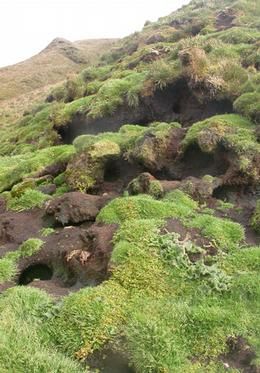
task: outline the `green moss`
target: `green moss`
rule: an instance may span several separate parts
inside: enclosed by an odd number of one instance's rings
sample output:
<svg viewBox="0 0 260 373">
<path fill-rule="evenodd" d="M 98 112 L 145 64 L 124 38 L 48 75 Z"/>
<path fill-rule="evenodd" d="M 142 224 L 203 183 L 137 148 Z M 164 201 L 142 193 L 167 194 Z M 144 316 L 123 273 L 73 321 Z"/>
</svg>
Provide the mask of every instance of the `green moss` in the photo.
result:
<svg viewBox="0 0 260 373">
<path fill-rule="evenodd" d="M 49 196 L 39 191 L 31 189 L 26 189 L 25 192 L 18 197 L 13 197 L 9 199 L 7 199 L 7 207 L 9 210 L 20 211 L 31 209 L 36 207 L 41 208 L 46 201 L 51 198 Z"/>
<path fill-rule="evenodd" d="M 227 219 L 222 219 L 215 217 L 211 215 L 203 214 L 199 214 L 188 222 L 187 221 L 187 225 L 196 228 L 200 229 L 202 234 L 204 235 L 216 244 L 219 248 L 227 251 L 231 250 L 239 245 L 245 239 L 245 235 L 244 228 L 239 224 Z"/>
<path fill-rule="evenodd" d="M 260 233 L 260 200 L 258 200 L 256 206 L 255 210 L 251 219 L 251 225 L 254 230 L 259 233 Z"/>
<path fill-rule="evenodd" d="M 202 151 L 206 153 L 214 153 L 220 145 L 225 147 L 227 151 L 231 150 L 236 153 L 237 159 L 235 166 L 247 177 L 251 178 L 258 182 L 259 176 L 258 168 L 255 162 L 255 157 L 259 155 L 260 147 L 256 135 L 256 126 L 248 120 L 235 114 L 230 114 L 226 115 L 221 115 L 212 117 L 204 121 L 195 123 L 188 131 L 186 136 L 182 143 L 184 149 L 196 142 Z"/>
<path fill-rule="evenodd" d="M 59 187 L 63 185 L 65 181 L 65 174 L 64 172 L 55 177 L 53 181 L 57 187 Z"/>
<path fill-rule="evenodd" d="M 14 185 L 20 182 L 23 178 L 27 177 L 32 176 L 36 173 L 42 170 L 47 166 L 60 161 L 66 161 L 74 154 L 75 150 L 73 146 L 69 145 L 63 145 L 61 146 L 51 147 L 31 153 L 26 154 L 7 157 L 0 157 L 0 192 L 10 189 Z"/>
<path fill-rule="evenodd" d="M 95 350 L 101 347 L 118 332 L 123 319 L 123 306 L 126 300 L 126 291 L 119 285 L 112 280 L 96 288 L 87 288 L 80 291 L 65 298 L 64 302 L 57 316 L 50 322 L 49 326 L 53 339 L 58 346 L 62 346 L 62 349 L 71 355 L 76 354 L 79 359 L 83 358 Z M 68 325 L 68 319 L 70 319 L 70 323 Z"/>
<path fill-rule="evenodd" d="M 120 79 L 111 79 L 105 82 L 98 92 L 92 104 L 90 110 L 89 115 L 95 118 L 113 114 L 117 107 L 123 104 L 124 100 L 126 100 L 129 106 L 134 107 L 138 105 L 139 101 L 139 94 L 143 86 L 144 78 L 144 74 L 142 73 L 132 72 L 124 78 Z"/>
<path fill-rule="evenodd" d="M 185 193 L 180 190 L 175 190 L 166 194 L 163 200 L 166 201 L 173 202 L 177 204 L 185 206 L 185 207 L 191 211 L 198 209 L 199 205 L 198 206 L 198 202 L 194 201 L 189 195 Z"/>
<path fill-rule="evenodd" d="M 182 192 L 179 191 L 171 197 L 171 201 L 166 200 L 164 201 L 158 201 L 149 196 L 141 195 L 130 197 L 116 198 L 101 210 L 97 218 L 97 221 L 101 221 L 107 223 L 121 223 L 126 220 L 139 219 L 158 219 L 170 217 L 174 217 L 183 218 L 191 215 L 198 205 Z"/>
<path fill-rule="evenodd" d="M 52 346 L 48 346 L 41 330 L 46 314 L 54 307 L 51 299 L 45 292 L 29 287 L 16 287 L 6 291 L 4 296 L 0 298 L 0 312 L 1 316 L 0 325 L 0 367 L 2 372 L 23 372 L 25 367 L 27 371 L 34 372 L 50 372 L 79 373 L 84 371 L 79 364 L 64 356 Z M 19 327 L 19 339 L 17 336 L 17 330 Z"/>
<path fill-rule="evenodd" d="M 57 126 L 55 127 L 64 126 L 70 122 L 76 113 L 80 113 L 84 114 L 90 107 L 91 103 L 93 99 L 93 96 L 90 96 L 81 98 L 66 104 L 62 103 L 58 104 L 52 106 L 51 117 L 51 122 L 52 126 Z"/>
<path fill-rule="evenodd" d="M 260 92 L 250 92 L 242 95 L 234 102 L 234 107 L 236 111 L 240 114 L 245 116 L 251 119 L 256 122 L 260 122 L 260 103 L 259 105 L 260 99 Z"/>
<path fill-rule="evenodd" d="M 19 259 L 22 258 L 30 256 L 39 251 L 42 245 L 43 245 L 43 241 L 39 239 L 33 239 L 33 238 L 26 241 L 21 245 L 19 247 L 16 251 L 7 253 L 4 257 L 0 259 L 0 283 L 2 283 L 6 281 L 10 281 L 16 273 L 17 272 L 17 268 L 16 264 Z"/>
<path fill-rule="evenodd" d="M 119 145 L 111 141 L 107 140 L 101 140 L 96 142 L 91 145 L 84 151 L 76 155 L 69 163 L 65 174 L 67 184 L 73 189 L 82 191 L 86 191 L 93 188 L 97 185 L 103 181 L 106 162 L 119 158 L 121 151 Z"/>
<path fill-rule="evenodd" d="M 56 231 L 52 228 L 42 228 L 40 232 L 40 233 L 42 237 L 47 237 L 55 232 Z"/>
</svg>

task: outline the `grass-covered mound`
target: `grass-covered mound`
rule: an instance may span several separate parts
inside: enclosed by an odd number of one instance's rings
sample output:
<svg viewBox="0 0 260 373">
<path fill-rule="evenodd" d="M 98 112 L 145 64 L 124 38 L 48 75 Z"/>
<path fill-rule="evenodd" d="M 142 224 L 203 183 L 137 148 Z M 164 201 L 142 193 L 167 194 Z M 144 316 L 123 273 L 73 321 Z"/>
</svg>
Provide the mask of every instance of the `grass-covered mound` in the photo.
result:
<svg viewBox="0 0 260 373">
<path fill-rule="evenodd" d="M 255 183 L 259 182 L 259 166 L 258 159 L 260 152 L 260 146 L 257 139 L 256 126 L 248 120 L 235 114 L 231 114 L 227 115 L 215 116 L 204 121 L 193 124 L 190 129 L 189 129 L 183 142 L 184 149 L 186 149 L 194 144 L 198 145 L 202 152 L 214 154 L 218 149 L 231 153 L 231 158 L 235 157 L 232 167 L 240 176 L 245 175 L 246 179 L 252 179 Z"/>
<path fill-rule="evenodd" d="M 22 155 L 10 156 L 6 156 L 0 157 L 0 191 L 2 192 L 12 188 L 12 186 L 20 182 L 25 178 L 32 176 L 41 171 L 46 167 L 60 161 L 67 161 L 73 154 L 75 150 L 74 150 L 73 146 L 68 146 L 64 145 L 64 146 L 51 147 L 31 153 L 27 153 Z"/>
<path fill-rule="evenodd" d="M 137 372 L 170 371 L 218 372 L 224 369 L 219 357 L 228 351 L 227 339 L 231 337 L 243 336 L 254 350 L 258 350 L 258 332 L 259 316 L 255 311 L 259 302 L 259 292 L 257 286 L 259 279 L 259 247 L 241 248 L 237 245 L 220 245 L 219 255 L 212 258 L 205 256 L 205 249 L 194 244 L 189 240 L 182 241 L 175 232 L 158 235 L 164 224 L 164 214 L 159 214 L 162 208 L 147 212 L 142 206 L 137 217 L 127 215 L 125 219 L 115 220 L 121 225 L 114 238 L 114 249 L 111 260 L 111 278 L 96 288 L 86 288 L 65 298 L 62 302 L 55 305 L 48 297 L 39 291 L 28 288 L 19 288 L 11 290 L 0 297 L 0 307 L 4 303 L 7 308 L 2 308 L 0 321 L 1 337 L 5 339 L 5 344 L 0 345 L 0 368 L 19 367 L 23 364 L 33 364 L 35 356 L 42 356 L 36 362 L 42 366 L 42 371 L 57 371 L 56 364 L 64 365 L 63 370 L 80 371 L 81 367 L 60 353 L 85 361 L 95 351 L 101 351 L 107 344 L 113 349 L 127 355 Z M 239 227 L 228 225 L 223 221 L 216 219 L 216 224 L 206 233 L 213 241 L 224 234 L 231 240 L 240 241 L 242 232 Z M 190 210 L 191 216 L 197 207 L 189 198 L 178 192 L 171 200 L 179 200 L 179 208 L 184 219 Z M 6 360 L 3 353 L 15 343 L 16 355 Z M 138 206 L 142 199 L 153 202 L 151 197 L 130 197 Z M 100 213 L 100 218 L 106 216 L 109 209 L 116 208 L 113 202 Z M 21 329 L 19 340 L 12 335 L 13 325 Z M 21 343 L 22 337 L 27 339 L 26 354 Z M 191 259 L 194 254 L 200 255 L 201 259 L 195 262 Z M 117 204 L 124 206 L 124 199 Z M 129 198 L 125 197 L 125 201 L 128 205 Z M 209 227 L 208 219 L 204 226 Z M 222 232 L 218 229 L 222 223 Z M 26 331 L 30 330 L 30 339 Z M 24 358 L 22 363 L 20 356 Z"/>
<path fill-rule="evenodd" d="M 0 258 L 0 289 L 16 278 L 19 261 L 38 252 L 44 241 L 34 238 L 26 239 L 15 251 L 9 252 L 6 226 L 14 214 L 24 210 L 29 215 L 39 211 L 29 211 L 37 206 L 43 214 L 44 204 L 53 194 L 57 196 L 71 190 L 100 194 L 108 198 L 105 206 L 101 209 L 93 226 L 86 224 L 63 228 L 43 219 L 38 233 L 42 239 L 52 234 L 55 250 L 70 248 L 73 231 L 78 231 L 80 249 L 71 251 L 73 255 L 60 257 L 72 272 L 80 269 L 88 274 L 88 263 L 95 260 L 95 253 L 109 261 L 102 283 L 77 290 L 59 299 L 49 297 L 45 292 L 31 287 L 19 286 L 0 293 L 0 372 L 92 372 L 93 360 L 105 365 L 104 354 L 110 351 L 124 357 L 137 373 L 165 372 L 224 373 L 228 364 L 231 372 L 241 372 L 245 363 L 247 369 L 258 369 L 260 359 L 259 310 L 259 246 L 247 246 L 248 239 L 256 243 L 259 230 L 259 204 L 256 200 L 260 158 L 259 135 L 259 5 L 254 0 L 208 0 L 206 6 L 204 1 L 195 0 L 178 11 L 153 23 L 147 22 L 142 31 L 123 39 L 99 60 L 98 64 L 87 68 L 50 92 L 47 101 L 34 108 L 15 124 L 8 123 L 0 127 L 0 208 L 4 217 L 1 223 L 0 239 L 4 254 Z M 232 201 L 218 201 L 211 196 L 236 194 Z M 112 228 L 116 230 L 108 253 L 106 235 Z M 240 366 L 240 354 L 246 351 L 250 357 Z M 208 190 L 197 193 L 199 202 L 192 199 L 200 185 Z M 144 189 L 140 177 L 146 177 L 149 182 Z M 224 162 L 220 170 L 215 170 L 216 163 Z M 198 175 L 193 172 L 196 167 L 204 170 Z M 243 351 L 238 349 L 241 339 L 245 345 Z M 43 286 L 41 279 L 31 286 Z M 66 239 L 59 241 L 59 233 Z"/>
<path fill-rule="evenodd" d="M 248 117 L 255 122 L 259 123 L 259 108 L 258 104 L 259 88 L 259 62 L 258 40 L 260 35 L 258 30 L 259 6 L 253 0 L 223 1 L 208 0 L 207 5 L 200 1 L 195 0 L 178 11 L 153 23 L 148 22 L 141 31 L 123 39 L 108 53 L 103 56 L 97 65 L 88 67 L 79 74 L 70 78 L 62 85 L 54 88 L 50 95 L 52 102 L 40 104 L 23 118 L 11 127 L 7 123 L 0 128 L 1 142 L 0 155 L 18 154 L 56 144 L 61 140 L 56 130 L 68 126 L 79 117 L 89 121 L 97 120 L 101 118 L 111 118 L 120 108 L 129 113 L 143 107 L 149 98 L 152 102 L 162 92 L 182 81 L 181 97 L 187 89 L 196 99 L 196 105 L 207 104 L 208 100 L 229 102 L 228 111 L 232 110 L 232 103 L 237 112 Z M 182 103 L 177 102 L 173 111 L 182 118 Z M 163 118 L 153 118 L 148 109 L 145 116 L 151 120 L 160 120 Z"/>
</svg>

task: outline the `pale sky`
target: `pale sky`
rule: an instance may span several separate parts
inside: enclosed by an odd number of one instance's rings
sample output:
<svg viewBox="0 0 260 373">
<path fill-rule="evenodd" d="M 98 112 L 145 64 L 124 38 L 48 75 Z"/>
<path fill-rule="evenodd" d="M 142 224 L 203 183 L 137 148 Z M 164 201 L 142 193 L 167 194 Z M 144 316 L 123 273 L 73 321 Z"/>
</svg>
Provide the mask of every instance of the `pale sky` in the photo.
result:
<svg viewBox="0 0 260 373">
<path fill-rule="evenodd" d="M 28 58 L 37 53 L 47 46 L 54 38 L 59 37 L 65 38 L 71 41 L 92 38 L 109 38 L 126 36 L 133 32 L 141 30 L 146 20 L 155 21 L 160 17 L 168 14 L 190 1 L 188 0 L 0 0 L 0 67 L 16 63 Z"/>
</svg>

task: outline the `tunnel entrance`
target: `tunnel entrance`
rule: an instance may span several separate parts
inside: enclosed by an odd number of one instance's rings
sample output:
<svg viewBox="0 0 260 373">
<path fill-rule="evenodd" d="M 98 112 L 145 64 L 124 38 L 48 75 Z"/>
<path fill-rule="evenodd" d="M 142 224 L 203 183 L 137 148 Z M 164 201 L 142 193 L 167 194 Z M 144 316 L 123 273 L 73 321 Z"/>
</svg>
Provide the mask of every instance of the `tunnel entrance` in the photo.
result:
<svg viewBox="0 0 260 373">
<path fill-rule="evenodd" d="M 121 172 L 120 162 L 119 161 L 111 160 L 106 163 L 104 173 L 104 181 L 108 182 L 112 182 L 116 181 L 120 178 Z"/>
<path fill-rule="evenodd" d="M 202 152 L 197 144 L 193 144 L 187 149 L 181 162 L 182 164 L 182 178 L 190 176 L 197 177 L 201 177 L 205 175 L 220 176 L 225 174 L 229 167 L 228 155 L 226 151 L 220 147 L 216 150 L 214 154 Z"/>
<path fill-rule="evenodd" d="M 22 272 L 19 278 L 18 284 L 21 285 L 27 285 L 37 279 L 46 281 L 47 280 L 51 280 L 53 276 L 53 271 L 48 265 L 44 264 L 36 264 L 28 267 Z"/>
</svg>

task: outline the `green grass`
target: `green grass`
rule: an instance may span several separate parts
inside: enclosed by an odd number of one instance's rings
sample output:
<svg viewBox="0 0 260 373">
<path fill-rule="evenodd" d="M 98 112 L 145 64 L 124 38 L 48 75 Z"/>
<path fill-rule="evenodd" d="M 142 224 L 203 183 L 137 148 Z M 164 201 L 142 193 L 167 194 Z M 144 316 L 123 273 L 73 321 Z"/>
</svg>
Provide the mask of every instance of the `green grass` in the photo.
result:
<svg viewBox="0 0 260 373">
<path fill-rule="evenodd" d="M 44 203 L 51 198 L 47 195 L 39 191 L 31 189 L 27 189 L 23 194 L 17 197 L 13 197 L 9 198 L 7 196 L 7 206 L 8 210 L 19 211 L 17 212 L 34 208 L 39 208 L 43 207 Z"/>
<path fill-rule="evenodd" d="M 158 201 L 146 195 L 142 195 L 118 198 L 113 200 L 102 209 L 97 217 L 97 222 L 114 223 L 121 223 L 126 220 L 139 219 L 157 219 L 174 217 L 179 218 L 189 217 L 195 210 L 197 206 L 195 202 L 191 201 L 190 198 L 180 191 L 171 194 L 171 201 Z"/>
<path fill-rule="evenodd" d="M 8 252 L 5 256 L 0 259 L 0 283 L 2 283 L 6 281 L 10 281 L 13 278 L 17 271 L 17 267 L 16 265 L 18 260 L 22 258 L 30 256 L 39 251 L 42 245 L 43 245 L 43 241 L 39 239 L 35 239 L 33 238 L 27 240 L 21 244 L 17 250 L 13 252 Z"/>
<path fill-rule="evenodd" d="M 259 105 L 260 99 L 260 92 L 251 92 L 241 95 L 234 103 L 234 107 L 237 112 L 242 115 L 249 118 L 258 123 L 260 120 L 260 103 Z"/>
<path fill-rule="evenodd" d="M 213 153 L 217 150 L 219 146 L 223 146 L 228 151 L 235 152 L 237 158 L 235 167 L 248 178 L 252 178 L 258 183 L 259 175 L 258 169 L 255 163 L 255 157 L 257 157 L 260 151 L 260 147 L 256 135 L 256 127 L 252 122 L 245 118 L 235 114 L 227 114 L 225 115 L 218 115 L 192 125 L 188 131 L 182 143 L 184 150 L 193 144 L 197 144 L 202 151 L 206 153 Z"/>
<path fill-rule="evenodd" d="M 199 214 L 190 220 L 187 224 L 192 227 L 200 229 L 202 234 L 206 237 L 215 242 L 216 246 L 223 250 L 227 251 L 231 250 L 241 244 L 245 238 L 245 234 L 244 229 L 241 225 L 230 220 L 218 218 L 214 216 L 205 214 Z"/>
<path fill-rule="evenodd" d="M 40 372 L 47 373 L 64 373 L 77 373 L 85 371 L 75 362 L 61 354 L 52 346 L 48 346 L 42 333 L 41 328 L 46 316 L 53 306 L 51 298 L 44 292 L 37 289 L 22 287 L 16 287 L 5 292 L 5 295 L 0 297 L 0 368 L 2 372 L 24 372 L 25 367 L 28 372 L 36 373 Z"/>
<path fill-rule="evenodd" d="M 260 233 L 260 200 L 258 200 L 256 206 L 255 210 L 252 217 L 251 218 L 251 225 L 254 230 L 259 233 Z"/>
<path fill-rule="evenodd" d="M 34 152 L 21 155 L 11 156 L 7 157 L 0 157 L 0 192 L 10 189 L 14 185 L 23 180 L 23 178 L 35 175 L 38 172 L 42 170 L 49 165 L 61 161 L 66 161 L 73 155 L 75 151 L 73 146 L 67 145 L 63 145 L 61 146 L 51 147 Z"/>
</svg>

